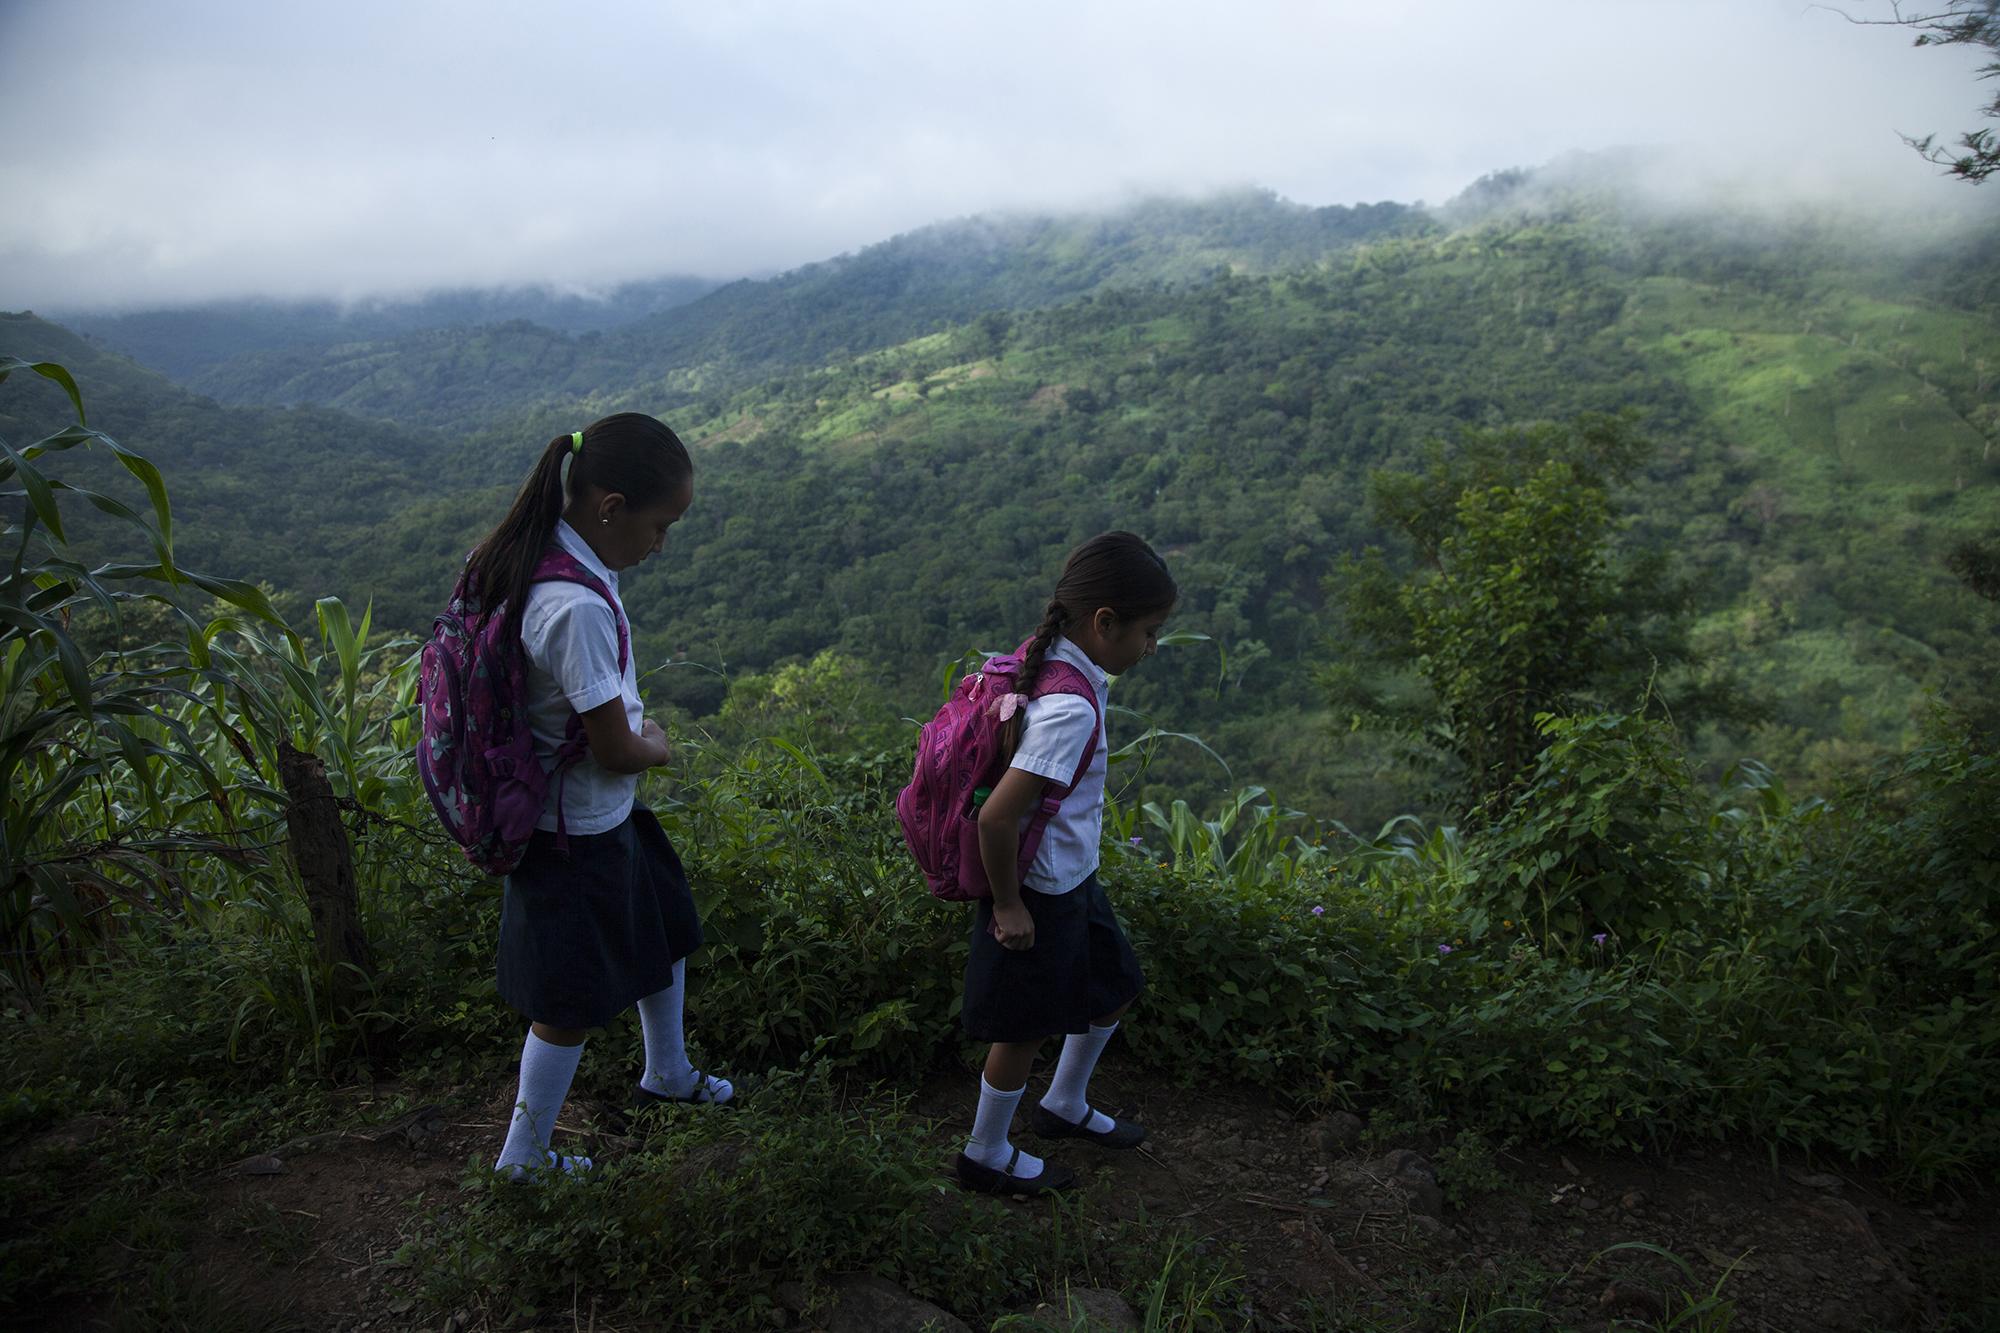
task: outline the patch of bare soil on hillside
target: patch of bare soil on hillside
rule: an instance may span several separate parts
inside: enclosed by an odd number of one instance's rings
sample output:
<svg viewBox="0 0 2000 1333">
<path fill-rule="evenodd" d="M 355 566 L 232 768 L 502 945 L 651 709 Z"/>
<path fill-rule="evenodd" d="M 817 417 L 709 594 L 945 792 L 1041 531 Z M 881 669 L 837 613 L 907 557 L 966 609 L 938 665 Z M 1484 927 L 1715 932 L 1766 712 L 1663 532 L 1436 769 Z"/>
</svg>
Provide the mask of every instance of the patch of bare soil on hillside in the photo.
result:
<svg viewBox="0 0 2000 1333">
<path fill-rule="evenodd" d="M 750 414 L 744 414 L 732 422 L 694 441 L 697 446 L 726 442 L 747 442 L 755 439 L 763 433 L 764 419 Z"/>
</svg>

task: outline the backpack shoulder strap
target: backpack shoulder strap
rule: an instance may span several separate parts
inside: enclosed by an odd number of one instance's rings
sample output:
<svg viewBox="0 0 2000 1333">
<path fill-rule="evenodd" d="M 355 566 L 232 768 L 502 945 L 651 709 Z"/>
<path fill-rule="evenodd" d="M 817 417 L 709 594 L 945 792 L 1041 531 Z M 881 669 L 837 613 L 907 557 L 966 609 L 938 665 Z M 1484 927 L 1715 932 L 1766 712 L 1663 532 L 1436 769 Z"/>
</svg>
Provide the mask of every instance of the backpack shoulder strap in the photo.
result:
<svg viewBox="0 0 2000 1333">
<path fill-rule="evenodd" d="M 574 555 L 553 544 L 543 552 L 531 578 L 531 582 L 568 582 L 586 587 L 603 599 L 612 612 L 617 635 L 619 673 L 623 675 L 629 660 L 629 628 L 616 600 L 605 583 L 589 570 Z M 563 795 L 568 771 L 579 761 L 587 749 L 588 741 L 580 715 L 572 711 L 569 715 L 563 744 L 556 751 L 553 775 L 556 780 L 557 850 L 567 853 L 568 845 L 563 805 Z"/>
<path fill-rule="evenodd" d="M 532 582 L 568 582 L 586 587 L 602 598 L 613 613 L 618 643 L 618 668 L 622 675 L 629 660 L 629 628 L 616 600 L 605 583 L 568 552 L 553 545 L 544 552 L 532 576 Z"/>
<path fill-rule="evenodd" d="M 1092 762 L 1103 726 L 1102 711 L 1094 688 L 1082 672 L 1069 663 L 1054 659 L 1045 661 L 1029 697 L 1038 699 L 1056 694 L 1076 695 L 1085 699 L 1091 707 L 1095 724 L 1085 745 L 1077 768 L 1070 782 L 1053 795 L 1058 804 L 1082 779 Z"/>
<path fill-rule="evenodd" d="M 1018 859 L 1023 872 L 1033 863 L 1048 824 L 1088 771 L 1095 755 L 1103 725 L 1102 711 L 1094 688 L 1078 669 L 1066 662 L 1052 659 L 1046 661 L 1030 693 L 1031 699 L 1056 694 L 1082 695 L 1090 705 L 1095 723 L 1085 744 L 1076 769 L 1068 783 L 1059 786 L 1053 782 L 1046 786 L 1022 838 Z"/>
</svg>

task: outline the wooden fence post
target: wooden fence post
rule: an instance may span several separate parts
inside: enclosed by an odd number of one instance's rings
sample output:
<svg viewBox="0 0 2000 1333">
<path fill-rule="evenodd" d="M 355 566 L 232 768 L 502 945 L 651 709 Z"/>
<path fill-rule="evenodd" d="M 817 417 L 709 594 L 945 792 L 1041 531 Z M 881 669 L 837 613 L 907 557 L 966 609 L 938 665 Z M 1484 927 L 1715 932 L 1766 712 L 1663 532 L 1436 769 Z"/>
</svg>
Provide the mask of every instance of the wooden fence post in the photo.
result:
<svg viewBox="0 0 2000 1333">
<path fill-rule="evenodd" d="M 360 922 L 357 885 L 349 845 L 323 764 L 315 754 L 294 748 L 288 738 L 281 738 L 278 753 L 280 778 L 288 796 L 286 816 L 289 846 L 303 883 L 311 915 L 316 952 L 323 963 L 332 965 L 337 993 L 345 993 L 354 981 L 344 965 L 356 968 L 365 979 L 374 977 L 372 954 Z"/>
</svg>

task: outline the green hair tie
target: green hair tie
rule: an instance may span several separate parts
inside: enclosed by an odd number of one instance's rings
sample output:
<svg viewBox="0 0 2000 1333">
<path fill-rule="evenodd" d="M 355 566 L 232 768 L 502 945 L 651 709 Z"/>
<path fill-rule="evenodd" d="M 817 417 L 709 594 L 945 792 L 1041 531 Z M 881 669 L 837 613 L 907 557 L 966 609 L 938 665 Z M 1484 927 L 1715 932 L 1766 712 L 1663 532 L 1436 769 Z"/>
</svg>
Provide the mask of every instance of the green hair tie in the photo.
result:
<svg viewBox="0 0 2000 1333">
<path fill-rule="evenodd" d="M 571 433 L 572 449 L 573 455 L 579 454 L 583 445 L 583 432 L 579 430 Z"/>
</svg>

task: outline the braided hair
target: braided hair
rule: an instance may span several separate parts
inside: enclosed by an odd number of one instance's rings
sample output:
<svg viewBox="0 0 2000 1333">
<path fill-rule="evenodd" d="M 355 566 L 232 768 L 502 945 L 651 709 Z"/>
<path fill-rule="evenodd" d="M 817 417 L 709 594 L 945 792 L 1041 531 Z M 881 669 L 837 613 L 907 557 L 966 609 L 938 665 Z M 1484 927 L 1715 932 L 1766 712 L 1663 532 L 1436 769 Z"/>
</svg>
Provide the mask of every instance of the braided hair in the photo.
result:
<svg viewBox="0 0 2000 1333">
<path fill-rule="evenodd" d="M 1178 599 L 1178 588 L 1161 557 L 1136 534 L 1112 530 L 1089 539 L 1070 552 L 1059 582 L 1029 643 L 1015 677 L 1015 692 L 1031 692 L 1055 638 L 1070 624 L 1082 622 L 1100 608 L 1110 608 L 1122 622 L 1173 607 Z"/>
</svg>

